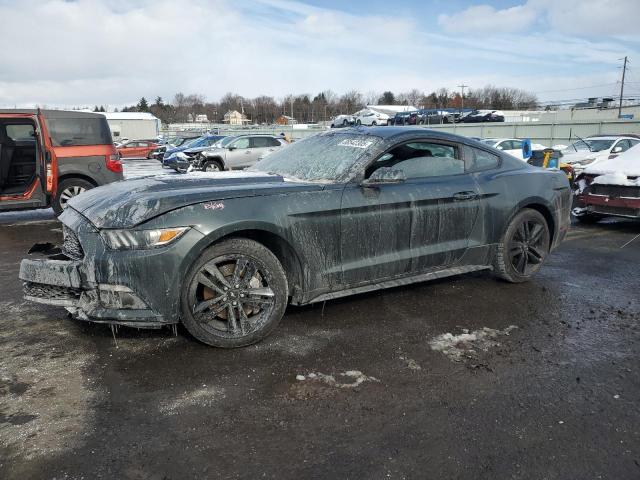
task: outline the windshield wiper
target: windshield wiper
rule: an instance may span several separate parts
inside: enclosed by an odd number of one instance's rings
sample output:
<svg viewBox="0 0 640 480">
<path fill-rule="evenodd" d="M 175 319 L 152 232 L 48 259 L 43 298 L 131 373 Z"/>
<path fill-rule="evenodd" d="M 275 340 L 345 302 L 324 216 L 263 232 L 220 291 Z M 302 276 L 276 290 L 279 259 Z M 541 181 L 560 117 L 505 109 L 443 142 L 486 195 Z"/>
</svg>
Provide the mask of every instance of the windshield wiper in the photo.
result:
<svg viewBox="0 0 640 480">
<path fill-rule="evenodd" d="M 586 145 L 590 152 L 594 152 L 593 151 L 590 145 L 583 139 L 577 135 L 576 136 L 580 141 Z M 576 150 L 577 152 L 577 149 Z"/>
</svg>

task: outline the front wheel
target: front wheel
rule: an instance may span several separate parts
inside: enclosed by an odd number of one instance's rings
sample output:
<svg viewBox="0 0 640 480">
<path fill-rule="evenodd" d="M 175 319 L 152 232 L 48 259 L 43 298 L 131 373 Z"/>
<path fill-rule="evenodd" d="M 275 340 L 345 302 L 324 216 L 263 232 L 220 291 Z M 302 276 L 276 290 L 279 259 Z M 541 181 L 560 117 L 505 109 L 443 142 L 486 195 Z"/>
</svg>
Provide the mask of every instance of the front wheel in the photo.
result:
<svg viewBox="0 0 640 480">
<path fill-rule="evenodd" d="M 279 323 L 286 309 L 288 294 L 286 275 L 280 263 L 273 253 L 261 244 L 252 240 L 241 238 L 233 238 L 215 245 L 204 252 L 191 268 L 182 287 L 181 296 L 182 323 L 194 337 L 202 342 L 215 347 L 230 348 L 245 346 L 255 343 L 266 337 Z"/>
<path fill-rule="evenodd" d="M 219 161 L 215 160 L 211 160 L 204 163 L 203 170 L 207 172 L 218 172 L 223 170 L 223 166 L 222 165 Z"/>
<path fill-rule="evenodd" d="M 56 215 L 60 215 L 66 207 L 69 200 L 87 190 L 94 188 L 93 184 L 83 179 L 75 178 L 70 178 L 62 181 L 58 186 L 56 195 L 52 202 L 52 207 Z"/>
<path fill-rule="evenodd" d="M 357 120 L 356 123 L 357 126 L 361 126 L 361 120 Z"/>
<path fill-rule="evenodd" d="M 494 267 L 498 276 L 512 283 L 519 283 L 527 281 L 539 270 L 549 252 L 550 244 L 550 234 L 547 222 L 543 215 L 534 209 L 523 209 L 510 222 L 502 239 L 498 245 Z"/>
</svg>

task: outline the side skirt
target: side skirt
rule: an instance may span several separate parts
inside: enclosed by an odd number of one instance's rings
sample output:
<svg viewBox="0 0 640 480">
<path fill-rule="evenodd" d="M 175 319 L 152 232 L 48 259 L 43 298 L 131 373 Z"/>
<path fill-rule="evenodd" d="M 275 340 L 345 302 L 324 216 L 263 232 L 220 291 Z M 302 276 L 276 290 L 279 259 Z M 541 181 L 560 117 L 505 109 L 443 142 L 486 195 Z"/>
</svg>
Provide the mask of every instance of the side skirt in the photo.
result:
<svg viewBox="0 0 640 480">
<path fill-rule="evenodd" d="M 491 270 L 493 267 L 486 265 L 468 265 L 466 266 L 454 267 L 411 276 L 397 278 L 380 282 L 360 286 L 323 294 L 313 298 L 305 303 L 309 304 L 367 292 L 382 289 L 400 286 L 462 274 L 483 270 Z"/>
</svg>

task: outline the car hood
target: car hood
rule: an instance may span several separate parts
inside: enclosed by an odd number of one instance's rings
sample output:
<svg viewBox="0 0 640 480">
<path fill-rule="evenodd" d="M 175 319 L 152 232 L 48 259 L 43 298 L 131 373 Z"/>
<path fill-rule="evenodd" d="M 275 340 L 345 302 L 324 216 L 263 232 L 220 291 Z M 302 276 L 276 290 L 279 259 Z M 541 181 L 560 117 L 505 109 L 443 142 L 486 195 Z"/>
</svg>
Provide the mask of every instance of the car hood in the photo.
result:
<svg viewBox="0 0 640 480">
<path fill-rule="evenodd" d="M 98 228 L 130 228 L 172 210 L 194 204 L 215 200 L 273 194 L 298 191 L 321 190 L 324 186 L 317 184 L 285 181 L 283 177 L 259 172 L 236 171 L 238 172 L 195 172 L 184 175 L 158 175 L 116 182 L 89 190 L 69 201 L 68 206 L 81 214 Z"/>
<path fill-rule="evenodd" d="M 572 151 L 565 153 L 563 151 L 562 162 L 571 164 L 574 163 L 579 163 L 587 159 L 593 158 L 598 159 L 602 158 L 604 154 L 607 155 L 606 151 L 602 152 L 578 151 L 579 152 Z"/>
</svg>

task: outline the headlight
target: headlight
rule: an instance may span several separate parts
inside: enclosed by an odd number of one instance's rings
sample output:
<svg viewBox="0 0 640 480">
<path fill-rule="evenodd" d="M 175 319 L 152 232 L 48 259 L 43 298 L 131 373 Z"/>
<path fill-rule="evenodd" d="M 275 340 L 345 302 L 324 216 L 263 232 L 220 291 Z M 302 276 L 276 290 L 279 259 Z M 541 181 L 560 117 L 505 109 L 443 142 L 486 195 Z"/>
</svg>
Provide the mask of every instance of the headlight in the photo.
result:
<svg viewBox="0 0 640 480">
<path fill-rule="evenodd" d="M 101 235 L 106 244 L 110 249 L 119 250 L 152 248 L 167 245 L 181 237 L 190 227 L 175 227 L 173 228 L 146 230 L 102 230 Z"/>
</svg>

